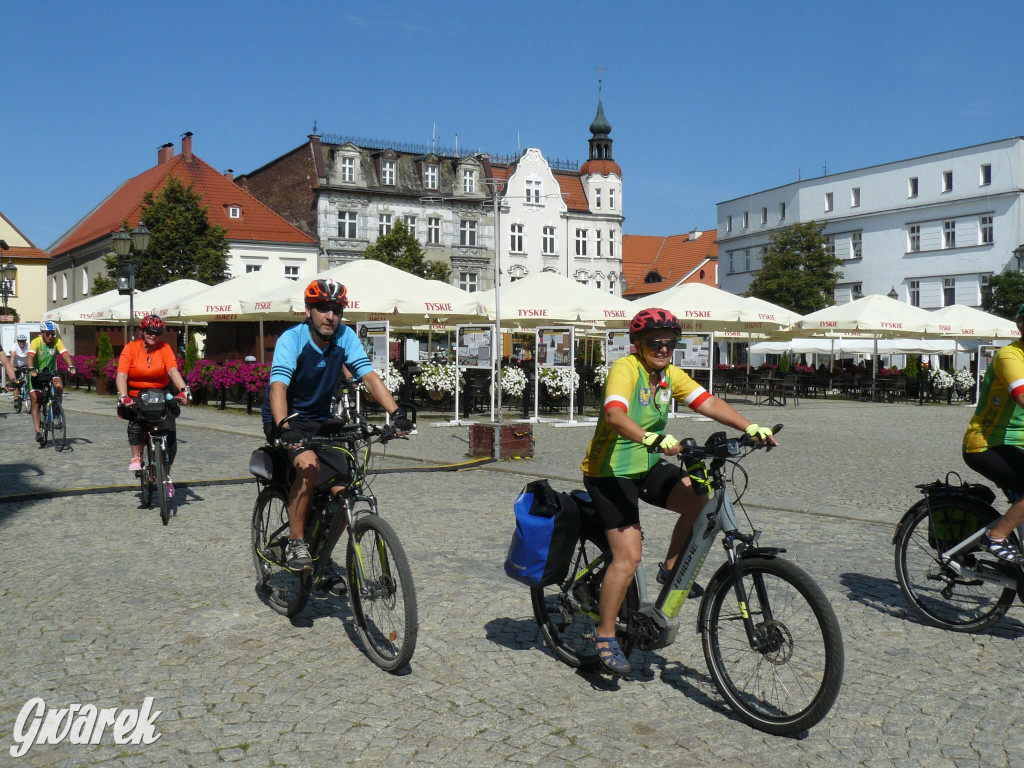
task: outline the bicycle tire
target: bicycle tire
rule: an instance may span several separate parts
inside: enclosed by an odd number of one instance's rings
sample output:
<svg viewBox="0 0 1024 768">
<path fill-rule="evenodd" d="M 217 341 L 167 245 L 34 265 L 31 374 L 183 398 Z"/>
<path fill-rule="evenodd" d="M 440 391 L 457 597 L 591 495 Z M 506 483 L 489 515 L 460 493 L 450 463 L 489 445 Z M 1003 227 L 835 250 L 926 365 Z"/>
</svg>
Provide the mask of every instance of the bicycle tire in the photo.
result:
<svg viewBox="0 0 1024 768">
<path fill-rule="evenodd" d="M 914 613 L 926 624 L 956 632 L 978 632 L 993 626 L 1001 620 L 1014 600 L 1015 590 L 984 581 L 958 577 L 954 571 L 939 560 L 939 552 L 951 549 L 963 536 L 937 538 L 931 530 L 927 503 L 922 500 L 911 508 L 900 523 L 894 538 L 896 575 L 900 588 Z M 975 531 L 999 518 L 998 512 L 990 507 L 963 497 L 942 497 L 929 502 L 934 516 L 952 513 L 966 519 L 963 528 Z M 958 562 L 971 568 L 980 565 L 975 559 L 978 549 L 955 556 Z M 982 563 L 980 567 L 996 569 L 994 564 Z"/>
<path fill-rule="evenodd" d="M 142 458 L 142 465 L 139 473 L 141 490 L 141 499 L 144 508 L 149 509 L 152 503 L 152 499 L 154 486 L 153 473 L 154 468 L 151 448 L 148 441 L 144 446 Z"/>
<path fill-rule="evenodd" d="M 758 632 L 769 645 L 764 651 L 751 648 L 736 600 L 732 572 L 727 562 L 714 574 L 700 606 L 700 624 L 704 654 L 711 678 L 731 709 L 750 727 L 775 735 L 790 735 L 802 732 L 817 724 L 831 709 L 841 688 L 844 666 L 844 649 L 839 623 L 827 598 L 810 576 L 794 564 L 780 558 L 750 558 L 741 560 L 741 574 L 747 593 L 747 611 L 754 620 Z M 758 620 L 768 614 L 769 620 Z"/>
<path fill-rule="evenodd" d="M 418 632 L 417 604 L 411 569 L 403 547 L 396 533 L 389 523 L 374 514 L 357 515 L 349 540 L 346 559 L 350 599 L 356 627 L 365 652 L 376 665 L 387 672 L 397 672 L 407 666 L 414 654 Z M 357 557 L 355 545 L 357 541 L 361 557 Z"/>
<path fill-rule="evenodd" d="M 305 578 L 285 567 L 284 560 L 289 528 L 288 517 L 288 494 L 284 489 L 271 485 L 260 491 L 254 506 L 251 527 L 251 547 L 257 578 L 257 587 L 273 610 L 288 617 L 293 617 L 302 611 L 308 601 L 312 587 L 312 579 Z"/>
<path fill-rule="evenodd" d="M 49 430 L 52 424 L 52 413 L 49 402 L 47 402 L 40 412 L 40 430 L 42 438 L 40 447 L 45 448 L 48 441 Z"/>
<path fill-rule="evenodd" d="M 167 493 L 167 481 L 168 473 L 166 463 L 166 455 L 165 451 L 161 445 L 156 445 L 154 453 L 154 460 L 157 480 L 155 488 L 155 493 L 157 494 L 161 520 L 164 526 L 169 524 L 171 510 L 170 507 L 170 500 Z"/>
<path fill-rule="evenodd" d="M 67 439 L 66 434 L 66 418 L 61 403 L 53 403 L 53 414 L 52 433 L 55 451 L 62 452 L 66 446 Z"/>
<path fill-rule="evenodd" d="M 597 669 L 599 665 L 599 656 L 589 638 L 598 624 L 598 604 L 600 588 L 608 563 L 603 564 L 582 578 L 577 577 L 595 559 L 608 551 L 607 544 L 588 534 L 580 538 L 568 575 L 561 583 L 545 587 L 531 588 L 531 600 L 535 617 L 544 641 L 558 659 L 571 667 L 586 671 Z M 640 610 L 639 589 L 634 575 L 628 587 L 619 618 L 623 626 L 628 612 Z M 633 647 L 633 639 L 627 634 L 618 630 L 617 635 L 621 649 L 627 659 Z"/>
<path fill-rule="evenodd" d="M 15 413 L 21 413 L 23 406 L 23 401 L 20 391 L 16 391 L 15 394 L 14 405 L 14 409 Z"/>
</svg>

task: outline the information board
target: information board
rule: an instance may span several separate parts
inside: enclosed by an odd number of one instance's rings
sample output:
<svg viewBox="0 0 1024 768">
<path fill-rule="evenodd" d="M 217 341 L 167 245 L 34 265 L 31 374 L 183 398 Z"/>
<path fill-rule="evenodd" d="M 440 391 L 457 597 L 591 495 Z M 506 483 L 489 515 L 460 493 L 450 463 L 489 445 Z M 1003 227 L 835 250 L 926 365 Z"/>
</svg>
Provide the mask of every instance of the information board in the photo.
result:
<svg viewBox="0 0 1024 768">
<path fill-rule="evenodd" d="M 619 330 L 611 330 L 606 332 L 605 345 L 605 364 L 609 366 L 617 360 L 629 355 L 630 351 L 629 331 Z"/>
<path fill-rule="evenodd" d="M 492 366 L 493 332 L 493 326 L 458 326 L 457 343 L 458 366 L 468 368 L 478 368 L 490 370 Z"/>
<path fill-rule="evenodd" d="M 388 342 L 389 330 L 389 323 L 385 321 L 374 321 L 372 322 L 357 322 L 356 329 L 358 338 L 372 366 L 378 370 L 386 370 L 389 362 L 389 346 Z"/>
<path fill-rule="evenodd" d="M 541 367 L 573 367 L 573 336 L 571 328 L 545 328 L 537 330 L 537 365 Z"/>
</svg>

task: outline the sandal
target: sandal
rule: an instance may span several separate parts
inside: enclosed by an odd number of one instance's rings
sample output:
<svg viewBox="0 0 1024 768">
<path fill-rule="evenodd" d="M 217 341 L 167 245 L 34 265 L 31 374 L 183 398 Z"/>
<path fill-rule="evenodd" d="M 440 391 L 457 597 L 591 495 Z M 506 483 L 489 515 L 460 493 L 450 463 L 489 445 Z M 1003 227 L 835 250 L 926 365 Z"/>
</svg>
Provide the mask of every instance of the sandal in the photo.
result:
<svg viewBox="0 0 1024 768">
<path fill-rule="evenodd" d="M 671 571 L 665 567 L 664 562 L 658 562 L 659 573 L 656 577 L 657 583 L 664 585 L 670 581 L 671 575 Z M 704 590 L 695 580 L 689 591 L 688 596 L 694 598 L 700 597 L 704 594 Z"/>
<path fill-rule="evenodd" d="M 997 541 L 990 538 L 988 534 L 984 534 L 978 544 L 986 551 L 1001 560 L 1012 564 L 1019 565 L 1024 564 L 1024 554 L 1011 542 L 1007 539 Z"/>
<path fill-rule="evenodd" d="M 628 675 L 632 669 L 618 642 L 616 637 L 598 637 L 596 633 L 591 635 L 590 639 L 599 656 L 599 663 L 602 669 L 609 674 L 621 676 Z M 606 645 L 603 649 L 598 645 Z"/>
</svg>

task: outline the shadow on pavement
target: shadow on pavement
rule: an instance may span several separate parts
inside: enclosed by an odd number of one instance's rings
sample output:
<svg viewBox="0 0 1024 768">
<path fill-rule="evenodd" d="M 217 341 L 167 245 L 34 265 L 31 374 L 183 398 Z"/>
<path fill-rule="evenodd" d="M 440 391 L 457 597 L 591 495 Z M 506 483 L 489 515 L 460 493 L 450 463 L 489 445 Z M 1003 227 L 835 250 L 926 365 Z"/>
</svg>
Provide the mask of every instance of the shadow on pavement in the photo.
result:
<svg viewBox="0 0 1024 768">
<path fill-rule="evenodd" d="M 517 619 L 505 617 L 491 620 L 484 625 L 486 639 L 503 647 L 513 650 L 524 650 L 536 648 L 543 649 L 554 661 L 554 656 L 543 642 L 540 636 L 539 627 L 534 619 Z"/>
</svg>

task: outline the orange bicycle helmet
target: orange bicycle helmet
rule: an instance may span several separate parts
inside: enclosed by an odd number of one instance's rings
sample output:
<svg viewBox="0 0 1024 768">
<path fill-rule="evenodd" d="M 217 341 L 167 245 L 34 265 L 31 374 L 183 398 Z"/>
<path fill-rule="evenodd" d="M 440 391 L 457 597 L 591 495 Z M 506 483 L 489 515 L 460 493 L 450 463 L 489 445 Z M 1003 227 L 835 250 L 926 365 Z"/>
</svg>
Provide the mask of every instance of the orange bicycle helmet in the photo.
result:
<svg viewBox="0 0 1024 768">
<path fill-rule="evenodd" d="M 343 308 L 347 306 L 347 290 L 344 285 L 330 278 L 313 280 L 307 287 L 304 293 L 305 307 L 309 308 L 323 302 L 342 304 Z"/>
<path fill-rule="evenodd" d="M 154 332 L 159 334 L 164 332 L 165 328 L 165 323 L 159 316 L 152 314 L 143 318 L 140 323 L 140 326 L 143 332 L 148 331 Z"/>
<path fill-rule="evenodd" d="M 629 327 L 629 336 L 630 342 L 635 344 L 637 335 L 645 331 L 665 329 L 672 330 L 678 339 L 682 332 L 681 324 L 675 315 L 667 310 L 659 308 L 648 308 L 637 313 L 632 320 Z"/>
</svg>

